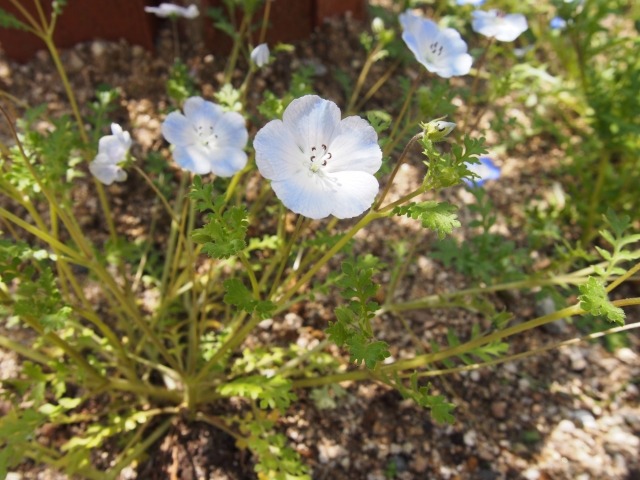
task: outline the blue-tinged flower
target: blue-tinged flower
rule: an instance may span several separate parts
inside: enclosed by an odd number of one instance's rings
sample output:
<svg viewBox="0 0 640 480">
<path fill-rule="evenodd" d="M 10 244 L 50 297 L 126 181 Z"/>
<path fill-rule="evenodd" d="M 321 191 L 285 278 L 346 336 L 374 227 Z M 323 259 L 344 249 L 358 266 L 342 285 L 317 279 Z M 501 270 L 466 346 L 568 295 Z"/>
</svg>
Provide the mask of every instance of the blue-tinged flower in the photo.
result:
<svg viewBox="0 0 640 480">
<path fill-rule="evenodd" d="M 254 142 L 257 166 L 261 174 L 270 181 L 275 193 L 285 206 L 294 212 L 313 219 L 320 219 L 332 214 L 340 219 L 358 216 L 371 206 L 379 190 L 379 183 L 374 175 L 381 166 L 382 153 L 378 143 L 377 133 L 367 121 L 357 116 L 351 116 L 341 120 L 341 112 L 335 103 L 313 95 L 307 95 L 293 101 L 284 111 L 282 120 L 274 120 L 266 124 L 256 135 Z"/>
<path fill-rule="evenodd" d="M 489 157 L 483 156 L 478 158 L 480 163 L 467 163 L 467 169 L 479 177 L 474 179 L 463 178 L 463 180 L 468 187 L 482 186 L 487 180 L 495 180 L 499 178 L 501 173 L 499 167 L 497 167 Z"/>
<path fill-rule="evenodd" d="M 159 17 L 165 18 L 170 17 L 181 17 L 189 19 L 193 19 L 199 16 L 199 11 L 197 5 L 193 4 L 186 7 L 170 3 L 162 3 L 157 7 L 145 7 L 145 12 L 154 14 Z"/>
<path fill-rule="evenodd" d="M 228 177 L 233 175 L 243 168 L 247 162 L 247 156 L 243 149 L 247 145 L 248 135 L 244 118 L 238 112 L 226 112 L 218 105 L 198 97 L 191 97 L 186 100 L 183 108 L 184 114 L 177 111 L 169 113 L 162 125 L 162 133 L 165 139 L 174 146 L 173 156 L 176 162 L 183 168 L 197 174 L 213 173 L 222 177 Z"/>
<path fill-rule="evenodd" d="M 462 75 L 469 73 L 473 59 L 467 52 L 467 46 L 457 31 L 451 28 L 440 29 L 435 22 L 416 15 L 408 10 L 399 16 L 403 31 L 402 38 L 417 59 L 427 70 L 444 78 Z"/>
<path fill-rule="evenodd" d="M 456 0 L 457 5 L 471 5 L 475 7 L 482 6 L 485 2 L 485 0 Z"/>
<path fill-rule="evenodd" d="M 557 16 L 555 16 L 550 20 L 549 24 L 551 29 L 558 30 L 562 30 L 566 28 L 567 24 L 566 20 L 561 17 Z"/>
<path fill-rule="evenodd" d="M 499 41 L 509 42 L 514 40 L 521 34 L 528 29 L 527 21 L 525 16 L 521 14 L 506 14 L 495 9 L 487 11 L 476 10 L 472 14 L 472 27 L 474 31 L 488 37 L 492 37 Z"/>
<path fill-rule="evenodd" d="M 101 182 L 107 185 L 111 185 L 115 181 L 121 182 L 126 180 L 127 174 L 120 165 L 124 161 L 131 146 L 132 142 L 129 132 L 123 131 L 119 124 L 113 123 L 111 125 L 112 135 L 107 135 L 100 138 L 99 142 L 98 153 L 94 160 L 90 162 L 89 167 L 90 172 Z"/>
<path fill-rule="evenodd" d="M 254 64 L 259 68 L 269 63 L 269 57 L 270 53 L 268 45 L 266 43 L 262 43 L 253 49 L 250 55 L 250 57 Z"/>
</svg>

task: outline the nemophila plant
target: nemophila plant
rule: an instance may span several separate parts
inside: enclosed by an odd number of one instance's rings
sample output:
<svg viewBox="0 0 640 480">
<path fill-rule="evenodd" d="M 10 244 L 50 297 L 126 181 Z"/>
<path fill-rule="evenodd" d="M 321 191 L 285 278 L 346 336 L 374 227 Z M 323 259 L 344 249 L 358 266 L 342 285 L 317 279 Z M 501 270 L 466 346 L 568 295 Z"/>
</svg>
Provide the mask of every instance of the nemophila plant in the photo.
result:
<svg viewBox="0 0 640 480">
<path fill-rule="evenodd" d="M 111 126 L 112 135 L 109 135 L 101 137 L 98 145 L 98 153 L 93 161 L 89 162 L 89 171 L 101 182 L 106 185 L 110 185 L 115 181 L 122 182 L 126 180 L 127 174 L 121 165 L 125 160 L 132 142 L 129 132 L 123 131 L 120 125 L 113 123 Z"/>
<path fill-rule="evenodd" d="M 515 359 L 508 338 L 563 318 L 591 314 L 616 324 L 608 333 L 638 326 L 624 324 L 624 307 L 640 304 L 638 297 L 610 300 L 611 292 L 640 271 L 640 239 L 630 218 L 609 212 L 593 264 L 576 271 L 533 271 L 527 246 L 511 243 L 494 230 L 499 220 L 485 187 L 500 188 L 501 176 L 485 155 L 485 138 L 470 137 L 459 125 L 457 109 L 467 87 L 463 76 L 471 72 L 472 59 L 461 34 L 412 11 L 395 12 L 394 22 L 379 20 L 361 37 L 365 59 L 360 72 L 351 72 L 356 81 L 342 105 L 314 91 L 310 70 L 295 71 L 284 94 L 265 91 L 262 96 L 248 96 L 253 77 L 270 57 L 264 40 L 271 4 L 267 1 L 259 24 L 253 20 L 260 1 L 226 1 L 229 12 L 213 11 L 218 27 L 233 37 L 234 45 L 214 97 L 207 99 L 179 62 L 169 77 L 168 91 L 175 104 L 162 120 L 162 134 L 171 153 L 170 160 L 155 152 L 130 163 L 136 139 L 131 125 L 111 123 L 111 135 L 104 136 L 115 94 L 102 90 L 91 108 L 78 105 L 52 37 L 63 3 L 59 2 L 45 25 L 28 14 L 17 0 L 10 0 L 20 15 L 0 14 L 3 25 L 28 30 L 43 40 L 53 58 L 73 112 L 54 121 L 50 133 L 40 134 L 33 124 L 47 109 L 28 110 L 16 123 L 4 106 L 0 108 L 11 135 L 11 144 L 1 145 L 0 317 L 10 329 L 30 328 L 34 339 L 24 343 L 2 333 L 0 347 L 13 350 L 24 359 L 20 377 L 7 381 L 6 400 L 14 406 L 0 421 L 0 476 L 24 459 L 46 463 L 66 473 L 87 478 L 115 478 L 168 432 L 174 421 L 204 422 L 233 437 L 239 447 L 251 450 L 258 478 L 311 478 L 312 471 L 289 444 L 278 420 L 294 408 L 304 388 L 321 409 L 340 404 L 345 396 L 341 382 L 375 381 L 427 409 L 437 423 L 455 422 L 455 399 L 448 399 L 429 377 L 493 365 Z M 455 307 L 482 313 L 467 333 L 452 330 L 428 346 L 395 357 L 385 335 L 386 326 L 405 312 Z M 112 181 L 133 189 L 144 183 L 156 197 L 161 216 L 167 219 L 166 243 L 132 241 L 120 234 L 111 207 Z M 572 306 L 510 325 L 511 315 L 493 306 L 489 293 L 559 285 L 580 288 Z M 410 298 L 399 294 L 399 286 L 426 243 L 430 257 L 465 274 L 469 288 Z M 276 346 L 255 333 L 322 296 L 331 300 L 323 337 L 303 345 L 281 338 Z M 79 221 L 71 190 L 80 181 L 98 197 L 104 222 L 98 234 Z M 406 59 L 419 75 L 399 80 L 402 96 L 391 109 L 369 108 L 370 102 Z M 394 233 L 400 219 L 416 229 L 410 239 L 381 239 L 380 258 L 362 250 L 361 239 L 379 234 L 375 223 Z M 458 235 L 463 220 L 458 207 L 443 197 L 466 183 L 471 197 L 469 239 Z M 37 432 L 63 425 L 74 427 L 60 449 L 50 449 Z M 377 79 L 370 78 L 373 65 L 395 55 L 399 57 Z M 402 189 L 397 179 L 409 164 L 416 178 Z M 241 84 L 232 82 L 237 68 L 247 68 Z M 245 7 L 240 25 L 234 25 L 235 7 Z M 618 121 L 617 130 L 632 131 L 628 124 Z M 158 12 L 179 12 L 160 5 Z M 333 342 L 344 355 L 327 348 Z M 99 468 L 96 456 L 108 458 Z M 618 139 L 609 128 L 608 140 Z"/>
<path fill-rule="evenodd" d="M 165 139 L 174 146 L 173 155 L 176 162 L 183 168 L 195 174 L 204 174 L 211 173 L 223 177 L 230 177 L 242 169 L 247 164 L 247 156 L 244 151 L 248 138 L 248 134 L 245 124 L 245 119 L 239 114 L 235 112 L 224 111 L 221 106 L 198 97 L 190 97 L 184 103 L 184 114 L 177 112 L 171 112 L 166 118 L 162 125 L 162 133 Z"/>
<path fill-rule="evenodd" d="M 403 31 L 402 38 L 420 63 L 428 70 L 444 78 L 449 78 L 453 76 L 466 75 L 471 68 L 472 58 L 467 52 L 467 46 L 458 32 L 450 28 L 440 29 L 436 23 L 431 20 L 423 18 L 408 11 L 399 16 Z"/>
</svg>

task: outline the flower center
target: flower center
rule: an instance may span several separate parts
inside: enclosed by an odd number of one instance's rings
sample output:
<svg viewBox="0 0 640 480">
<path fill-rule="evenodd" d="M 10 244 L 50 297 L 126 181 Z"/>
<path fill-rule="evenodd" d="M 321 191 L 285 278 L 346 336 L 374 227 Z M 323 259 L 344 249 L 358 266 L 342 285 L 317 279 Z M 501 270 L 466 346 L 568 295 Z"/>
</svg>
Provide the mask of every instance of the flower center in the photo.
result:
<svg viewBox="0 0 640 480">
<path fill-rule="evenodd" d="M 444 47 L 443 46 L 443 45 L 439 43 L 441 42 L 435 41 L 429 45 L 429 50 L 433 56 L 438 56 L 438 57 L 442 55 Z"/>
<path fill-rule="evenodd" d="M 196 133 L 197 134 L 201 144 L 207 147 L 210 143 L 219 137 L 214 133 L 214 125 L 204 125 L 200 124 L 194 126 Z"/>
<path fill-rule="evenodd" d="M 324 143 L 319 150 L 316 146 L 311 146 L 311 151 L 312 155 L 309 157 L 310 163 L 309 168 L 313 173 L 317 173 L 320 169 L 322 167 L 326 166 L 328 161 L 332 158 L 332 154 L 327 150 L 327 147 Z"/>
</svg>

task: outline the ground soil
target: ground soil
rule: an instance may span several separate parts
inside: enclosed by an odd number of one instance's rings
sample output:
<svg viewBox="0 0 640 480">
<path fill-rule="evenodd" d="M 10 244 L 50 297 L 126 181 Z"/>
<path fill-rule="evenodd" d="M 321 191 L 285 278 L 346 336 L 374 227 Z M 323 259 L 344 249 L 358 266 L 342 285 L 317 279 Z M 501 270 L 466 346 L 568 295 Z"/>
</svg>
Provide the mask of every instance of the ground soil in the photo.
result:
<svg viewBox="0 0 640 480">
<path fill-rule="evenodd" d="M 313 470 L 313 479 L 530 479 L 640 479 L 639 338 L 631 332 L 628 346 L 611 353 L 600 343 L 582 343 L 499 366 L 433 379 L 435 389 L 457 405 L 455 425 L 435 425 L 428 413 L 380 384 L 345 384 L 346 394 L 334 409 L 319 410 L 306 391 L 299 392 L 300 399 L 279 422 L 279 427 Z M 122 98 L 111 119 L 125 127 L 136 141 L 133 151 L 143 169 L 148 152 L 157 149 L 170 162 L 169 150 L 160 133 L 162 119 L 170 105 L 164 90 L 173 55 L 169 30 L 161 36 L 155 54 L 121 43 L 91 42 L 62 53 L 81 106 L 93 98 L 95 86 L 104 83 L 119 89 Z M 237 449 L 231 437 L 208 425 L 177 420 L 164 438 L 152 447 L 142 462 L 124 470 L 120 478 L 159 479 L 255 479 L 250 453 Z M 345 98 L 335 72 L 357 72 L 364 59 L 357 37 L 363 26 L 346 18 L 328 22 L 308 40 L 298 43 L 292 53 L 279 53 L 275 62 L 259 72 L 250 99 L 258 100 L 264 88 L 284 93 L 293 69 L 304 63 L 315 67 L 314 90 L 344 106 Z M 519 242 L 523 204 L 543 197 L 553 184 L 543 173 L 551 169 L 559 154 L 541 138 L 534 138 L 524 147 L 519 145 L 494 157 L 503 170 L 501 182 L 486 187 L 499 212 L 499 226 L 507 237 Z M 393 358 L 400 358 L 440 340 L 450 327 L 464 338 L 473 323 L 483 318 L 466 310 L 449 308 L 413 312 L 402 317 L 388 315 L 378 319 L 376 327 L 381 339 L 390 343 Z M 45 101 L 52 116 L 70 112 L 49 56 L 43 53 L 22 66 L 0 57 L 0 80 L 2 88 L 32 106 Z M 411 266 L 395 294 L 400 298 L 410 298 L 468 287 L 468 279 L 428 257 L 431 236 L 418 246 L 419 260 Z M 147 234 L 149 213 L 156 207 L 152 193 L 133 172 L 128 182 L 108 188 L 120 232 L 130 239 Z M 318 339 L 332 316 L 331 299 L 320 299 L 278 320 L 278 329 L 266 325 L 258 340 L 293 341 L 305 346 Z M 398 220 L 375 225 L 368 235 L 357 237 L 356 248 L 392 261 L 388 240 L 422 234 L 411 222 Z M 198 89 L 208 98 L 218 89 L 225 60 L 186 46 L 184 54 Z M 513 351 L 525 351 L 579 335 L 576 325 L 564 321 L 513 340 Z M 105 234 L 90 184 L 80 182 L 75 194 L 83 227 L 92 227 L 97 244 Z M 493 297 L 498 307 L 510 310 L 519 322 L 536 317 L 541 307 L 533 294 L 516 292 Z M 396 80 L 372 99 L 369 108 L 399 109 Z M 27 464 L 10 478 L 49 479 L 64 477 L 48 469 Z M 400 172 L 398 191 L 411 185 L 421 174 L 418 157 Z M 0 370 L 5 378 L 16 371 L 18 359 L 9 352 L 0 352 Z M 443 193 L 446 199 L 460 205 L 470 200 L 462 186 Z M 401 67 L 398 75 L 416 76 L 418 66 Z M 370 77 L 377 78 L 388 64 L 376 65 Z M 158 226 L 157 245 L 164 243 L 162 225 Z M 631 310 L 629 324 L 640 317 L 638 310 Z M 416 333 L 414 339 L 406 332 L 403 321 Z M 177 177 L 179 171 L 172 166 L 168 173 Z M 471 215 L 463 209 L 460 216 L 467 219 Z M 243 80 L 239 69 L 236 81 Z"/>
</svg>

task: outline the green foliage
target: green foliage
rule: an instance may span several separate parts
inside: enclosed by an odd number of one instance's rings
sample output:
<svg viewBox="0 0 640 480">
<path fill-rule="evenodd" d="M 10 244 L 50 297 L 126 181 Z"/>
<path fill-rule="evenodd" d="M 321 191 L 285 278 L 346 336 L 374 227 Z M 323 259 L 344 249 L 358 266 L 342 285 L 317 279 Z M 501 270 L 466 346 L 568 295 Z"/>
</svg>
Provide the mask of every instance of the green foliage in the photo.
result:
<svg viewBox="0 0 640 480">
<path fill-rule="evenodd" d="M 363 363 L 371 369 L 390 355 L 387 344 L 381 341 L 376 341 L 373 337 L 371 321 L 379 307 L 378 303 L 369 299 L 377 293 L 378 285 L 372 281 L 372 277 L 377 270 L 377 260 L 370 255 L 359 259 L 354 263 L 347 261 L 342 264 L 342 276 L 336 283 L 341 289 L 341 295 L 350 302 L 345 306 L 338 307 L 335 311 L 336 321 L 330 323 L 326 331 L 330 339 L 339 346 L 347 346 L 351 356 L 351 361 L 359 365 Z"/>
<path fill-rule="evenodd" d="M 223 301 L 229 305 L 238 307 L 248 313 L 254 312 L 260 317 L 264 319 L 270 318 L 275 310 L 276 306 L 273 302 L 256 300 L 253 298 L 252 294 L 244 285 L 240 280 L 233 278 L 225 281 L 224 285 L 226 293 Z"/>
<path fill-rule="evenodd" d="M 451 234 L 454 228 L 460 227 L 460 223 L 457 219 L 456 213 L 459 208 L 446 202 L 441 203 L 434 201 L 427 201 L 419 203 L 412 203 L 394 208 L 392 214 L 400 216 L 407 216 L 420 221 L 423 227 L 435 231 L 439 239 L 443 239 L 446 235 Z"/>
<path fill-rule="evenodd" d="M 486 149 L 484 145 L 485 138 L 476 139 L 466 136 L 463 139 L 463 147 L 457 144 L 453 144 L 449 153 L 440 153 L 433 142 L 425 136 L 420 140 L 424 148 L 423 153 L 429 160 L 425 163 L 428 168 L 423 184 L 427 190 L 449 187 L 457 184 L 461 182 L 463 178 L 470 178 L 470 173 L 467 167 L 466 163 L 476 162 L 479 155 L 486 153 Z"/>
<path fill-rule="evenodd" d="M 43 105 L 28 111 L 24 117 L 17 121 L 18 130 L 25 133 L 18 133 L 26 158 L 23 157 L 22 152 L 17 146 L 11 149 L 11 161 L 0 160 L 0 166 L 4 166 L 5 170 L 4 178 L 18 190 L 36 198 L 41 196 L 41 184 L 60 196 L 59 201 L 67 202 L 72 180 L 83 175 L 76 168 L 82 161 L 80 150 L 83 146 L 78 133 L 70 116 L 64 115 L 57 118 L 49 119 L 50 124 L 48 129 L 34 128 L 34 124 L 45 110 L 47 106 Z M 38 181 L 34 178 L 26 161 L 37 174 Z"/>
<path fill-rule="evenodd" d="M 0 8 L 0 28 L 16 29 L 21 30 L 27 30 L 27 25 L 5 10 Z"/>
<path fill-rule="evenodd" d="M 466 365 L 473 365 L 478 361 L 487 362 L 505 355 L 508 351 L 510 344 L 497 340 L 479 346 L 474 348 L 470 348 L 464 353 L 457 353 L 453 356 L 457 358 Z M 477 340 L 482 338 L 483 334 L 480 330 L 480 326 L 476 323 L 472 327 L 470 339 L 465 342 L 462 342 L 454 330 L 448 328 L 446 337 L 447 341 L 447 347 L 443 350 L 436 342 L 431 342 L 431 348 L 433 352 L 439 352 L 458 347 L 465 343 Z M 446 368 L 454 368 L 457 364 L 449 357 L 441 360 Z M 499 329 L 504 323 L 504 317 L 499 315 L 494 320 L 494 325 Z"/>
<path fill-rule="evenodd" d="M 200 177 L 196 175 L 188 197 L 194 200 L 198 212 L 208 212 L 204 226 L 193 230 L 192 237 L 195 242 L 203 244 L 203 252 L 214 258 L 228 258 L 244 250 L 247 245 L 245 239 L 248 226 L 247 209 L 243 206 L 233 206 L 226 208 L 226 202 L 223 196 L 219 196 L 214 199 L 213 184 L 203 184 Z"/>
<path fill-rule="evenodd" d="M 311 390 L 310 397 L 313 401 L 316 408 L 320 410 L 330 410 L 338 407 L 338 401 L 346 395 L 347 391 L 338 384 L 331 385 L 327 385 Z"/>
<path fill-rule="evenodd" d="M 310 480 L 309 468 L 303 464 L 297 452 L 287 445 L 287 438 L 274 430 L 274 421 L 267 417 L 263 413 L 258 411 L 255 416 L 248 416 L 242 419 L 240 423 L 245 439 L 239 442 L 240 447 L 248 446 L 257 458 L 255 470 L 261 478 L 272 480 Z"/>
<path fill-rule="evenodd" d="M 23 243 L 14 243 L 3 239 L 0 243 L 0 279 L 4 282 L 9 282 L 14 279 L 20 278 L 11 303 L 13 313 L 16 317 L 38 321 L 43 328 L 44 332 L 61 329 L 67 322 L 72 312 L 71 307 L 65 306 L 56 281 L 56 277 L 47 260 L 48 256 L 47 252 L 32 249 Z"/>
<path fill-rule="evenodd" d="M 218 387 L 218 391 L 222 396 L 229 397 L 236 396 L 259 401 L 260 409 L 275 408 L 282 410 L 288 408 L 291 402 L 297 399 L 296 395 L 291 391 L 291 382 L 287 379 L 277 376 L 269 378 L 262 375 L 253 375 L 251 376 L 238 378 L 230 381 Z"/>
<path fill-rule="evenodd" d="M 53 13 L 57 16 L 61 15 L 63 11 L 67 4 L 68 0 L 52 0 L 52 5 Z"/>
<path fill-rule="evenodd" d="M 268 120 L 281 118 L 285 108 L 295 99 L 305 95 L 313 93 L 312 79 L 315 75 L 315 69 L 312 65 L 301 66 L 301 67 L 292 74 L 289 90 L 284 96 L 279 97 L 267 89 L 264 93 L 263 102 L 258 105 L 258 111 Z"/>
<path fill-rule="evenodd" d="M 8 471 L 20 464 L 24 458 L 24 452 L 30 448 L 30 442 L 34 439 L 36 430 L 47 421 L 47 416 L 39 412 L 32 408 L 27 408 L 20 411 L 12 409 L 0 417 L 0 478 L 6 478 Z"/>
<path fill-rule="evenodd" d="M 601 237 L 613 247 L 611 252 L 598 246 L 595 247 L 599 254 L 607 263 L 606 268 L 595 266 L 595 272 L 605 280 L 610 276 L 615 274 L 618 275 L 624 273 L 624 269 L 620 268 L 617 264 L 627 261 L 635 260 L 640 258 L 640 234 L 626 233 L 631 226 L 631 218 L 626 215 L 619 216 L 610 209 L 604 219 L 605 224 L 611 228 L 600 230 Z"/>
<path fill-rule="evenodd" d="M 396 377 L 394 385 L 404 398 L 413 400 L 419 406 L 429 409 L 432 417 L 436 422 L 441 423 L 454 424 L 455 418 L 452 413 L 455 408 L 455 405 L 446 401 L 445 397 L 441 395 L 430 395 L 431 387 L 431 383 L 424 386 L 419 386 L 418 381 L 418 374 L 414 373 L 410 378 L 409 385 L 406 387 L 400 378 Z"/>
<path fill-rule="evenodd" d="M 486 282 L 494 281 L 514 280 L 523 277 L 523 270 L 530 262 L 527 252 L 519 247 L 511 240 L 491 231 L 497 220 L 494 205 L 484 189 L 480 188 L 474 188 L 469 190 L 477 202 L 468 206 L 469 210 L 474 214 L 474 219 L 469 223 L 469 227 L 481 229 L 479 233 L 473 234 L 463 241 L 449 238 L 435 242 L 432 257 L 441 261 L 448 267 L 452 267 L 470 278 Z"/>
<path fill-rule="evenodd" d="M 595 316 L 604 316 L 610 321 L 624 326 L 625 313 L 622 309 L 613 305 L 608 298 L 607 292 L 603 283 L 594 277 L 589 277 L 588 281 L 579 287 L 581 294 L 579 298 L 580 302 L 580 307 L 584 310 Z"/>
<path fill-rule="evenodd" d="M 230 84 L 226 84 L 214 95 L 218 103 L 228 110 L 237 112 L 242 110 L 241 94 L 240 91 L 234 88 Z"/>
<path fill-rule="evenodd" d="M 196 95 L 196 91 L 195 84 L 189 73 L 188 67 L 180 59 L 176 59 L 170 71 L 167 83 L 167 95 L 179 104 L 181 104 L 188 98 Z"/>
</svg>

